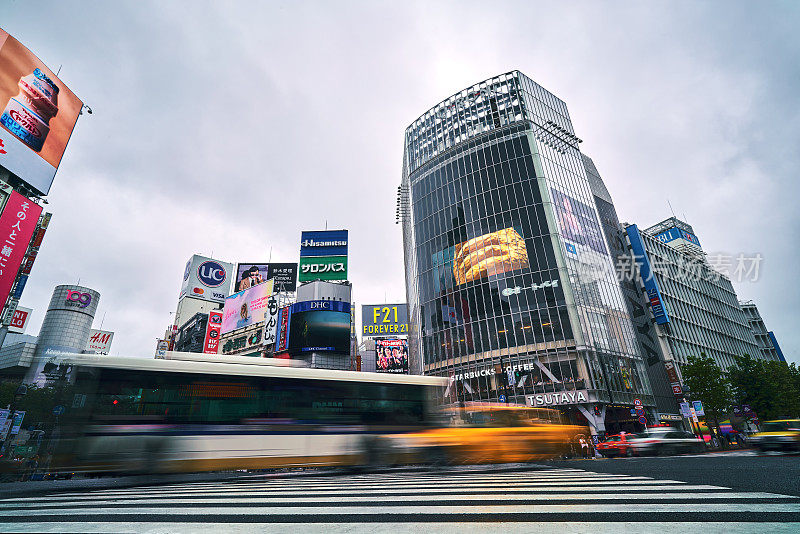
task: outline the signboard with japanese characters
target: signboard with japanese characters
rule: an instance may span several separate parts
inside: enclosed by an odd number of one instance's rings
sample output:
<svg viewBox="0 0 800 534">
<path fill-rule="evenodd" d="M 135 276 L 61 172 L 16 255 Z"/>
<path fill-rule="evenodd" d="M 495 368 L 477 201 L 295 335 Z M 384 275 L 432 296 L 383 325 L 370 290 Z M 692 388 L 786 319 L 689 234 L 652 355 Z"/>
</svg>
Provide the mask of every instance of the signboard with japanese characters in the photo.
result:
<svg viewBox="0 0 800 534">
<path fill-rule="evenodd" d="M 347 280 L 348 236 L 348 230 L 327 230 L 325 231 L 305 231 L 301 233 L 300 260 L 298 278 L 300 282 L 304 282 L 316 280 Z"/>
<path fill-rule="evenodd" d="M 217 354 L 219 350 L 219 346 L 223 316 L 223 311 L 210 311 L 209 313 L 203 351 L 206 354 Z"/>
<path fill-rule="evenodd" d="M 300 257 L 300 264 L 299 281 L 303 282 L 317 280 L 347 280 L 347 256 L 332 256 L 328 257 Z"/>
<path fill-rule="evenodd" d="M 40 206 L 17 192 L 13 191 L 8 199 L 5 208 L 0 216 L 0 304 L 5 304 L 17 277 L 18 272 L 34 232 L 37 226 L 42 210 Z"/>
<path fill-rule="evenodd" d="M 277 300 L 274 294 L 269 297 L 267 305 L 267 309 L 265 313 L 265 322 L 263 338 L 264 340 L 264 344 L 269 350 L 273 350 L 277 340 L 278 326 L 278 319 L 279 309 Z"/>
</svg>

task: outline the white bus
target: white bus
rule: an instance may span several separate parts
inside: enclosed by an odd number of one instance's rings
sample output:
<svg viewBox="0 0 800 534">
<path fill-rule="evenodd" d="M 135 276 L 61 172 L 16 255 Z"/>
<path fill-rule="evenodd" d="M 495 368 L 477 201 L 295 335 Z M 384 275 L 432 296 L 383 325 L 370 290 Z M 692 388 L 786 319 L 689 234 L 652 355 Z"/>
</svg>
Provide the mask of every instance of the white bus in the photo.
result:
<svg viewBox="0 0 800 534">
<path fill-rule="evenodd" d="M 365 443 L 374 435 L 416 431 L 431 425 L 433 400 L 441 397 L 446 378 L 300 368 L 292 360 L 215 356 L 186 353 L 167 353 L 167 359 L 152 360 L 76 354 L 62 357 L 60 363 L 70 380 L 60 432 L 62 437 L 54 457 L 54 467 L 69 471 L 100 472 L 185 472 L 240 469 L 259 469 L 294 466 L 353 465 L 361 462 Z"/>
</svg>

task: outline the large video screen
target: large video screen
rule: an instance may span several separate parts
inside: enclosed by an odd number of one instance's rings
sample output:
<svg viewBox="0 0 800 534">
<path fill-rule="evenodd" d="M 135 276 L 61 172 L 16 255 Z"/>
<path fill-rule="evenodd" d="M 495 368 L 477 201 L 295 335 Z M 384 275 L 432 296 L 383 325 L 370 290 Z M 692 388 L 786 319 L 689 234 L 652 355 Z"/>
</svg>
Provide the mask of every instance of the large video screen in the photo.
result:
<svg viewBox="0 0 800 534">
<path fill-rule="evenodd" d="M 290 353 L 309 352 L 327 352 L 350 353 L 350 340 L 351 326 L 350 303 L 335 301 L 307 301 L 294 304 L 291 311 L 291 321 L 289 329 L 289 349 Z"/>
<path fill-rule="evenodd" d="M 221 334 L 249 326 L 264 321 L 268 310 L 269 297 L 273 294 L 273 281 L 269 280 L 266 282 L 236 293 L 226 298 L 223 311 L 223 318 L 221 330 Z"/>
<path fill-rule="evenodd" d="M 560 222 L 563 237 L 580 245 L 585 245 L 602 254 L 607 254 L 604 242 L 604 237 L 593 208 L 586 204 L 556 189 L 551 189 L 551 192 L 556 213 Z"/>
<path fill-rule="evenodd" d="M 0 164 L 43 194 L 48 194 L 54 177 L 83 104 L 31 51 L 0 28 Z"/>
<path fill-rule="evenodd" d="M 262 283 L 268 279 L 268 263 L 238 263 L 234 292 L 239 292 Z"/>
<path fill-rule="evenodd" d="M 406 339 L 385 339 L 383 340 L 376 340 L 376 370 L 379 372 L 408 374 L 408 343 Z"/>
<path fill-rule="evenodd" d="M 474 238 L 456 245 L 454 250 L 453 273 L 457 284 L 461 285 L 471 281 L 487 277 L 529 267 L 529 262 L 524 239 L 515 228 L 511 227 Z"/>
</svg>

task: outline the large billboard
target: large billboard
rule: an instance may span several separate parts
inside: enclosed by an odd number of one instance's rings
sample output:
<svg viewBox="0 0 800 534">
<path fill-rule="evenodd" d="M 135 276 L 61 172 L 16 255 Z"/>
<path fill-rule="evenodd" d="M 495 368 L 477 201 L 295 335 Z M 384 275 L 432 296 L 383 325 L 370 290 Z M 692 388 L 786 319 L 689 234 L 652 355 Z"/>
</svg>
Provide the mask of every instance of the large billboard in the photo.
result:
<svg viewBox="0 0 800 534">
<path fill-rule="evenodd" d="M 225 299 L 222 324 L 221 335 L 233 330 L 250 326 L 264 321 L 268 306 L 269 297 L 273 294 L 273 281 L 269 280 L 261 284 L 236 293 Z"/>
<path fill-rule="evenodd" d="M 327 352 L 348 353 L 350 349 L 351 319 L 349 302 L 322 300 L 297 302 L 291 306 L 288 347 L 289 351 L 293 353 L 312 352 Z"/>
<path fill-rule="evenodd" d="M 301 233 L 300 263 L 298 277 L 300 282 L 304 282 L 316 280 L 327 280 L 332 281 L 347 280 L 348 230 L 327 230 L 325 231 L 305 231 Z"/>
<path fill-rule="evenodd" d="M 54 177 L 83 104 L 33 53 L 0 28 L 0 133 L 0 165 L 19 177 L 43 195 L 48 194 Z"/>
<path fill-rule="evenodd" d="M 553 203 L 560 222 L 563 238 L 581 245 L 585 245 L 602 254 L 607 254 L 603 233 L 596 217 L 594 208 L 556 189 L 551 189 Z"/>
<path fill-rule="evenodd" d="M 529 267 L 529 262 L 525 242 L 520 233 L 512 227 L 483 235 L 456 245 L 454 251 L 453 274 L 458 285 L 493 275 L 501 274 Z"/>
<path fill-rule="evenodd" d="M 638 227 L 634 224 L 627 227 L 626 229 L 634 256 L 639 268 L 639 276 L 641 277 L 656 324 L 665 324 L 671 321 L 663 302 L 659 288 L 654 275 L 652 271 L 650 262 Z"/>
<path fill-rule="evenodd" d="M 232 263 L 223 262 L 199 255 L 193 255 L 187 263 L 184 272 L 180 295 L 180 299 L 186 296 L 193 298 L 215 302 L 224 302 L 230 293 L 230 279 L 234 271 Z"/>
<path fill-rule="evenodd" d="M 362 305 L 362 335 L 366 337 L 393 335 L 408 335 L 408 322 L 407 303 L 397 304 Z"/>
<path fill-rule="evenodd" d="M 376 370 L 379 372 L 408 374 L 408 341 L 405 339 L 384 339 L 382 340 L 376 340 Z"/>
<path fill-rule="evenodd" d="M 15 333 L 24 334 L 26 328 L 30 321 L 30 317 L 33 309 L 19 306 L 14 311 L 8 329 L 9 333 Z"/>
<path fill-rule="evenodd" d="M 39 205 L 13 190 L 0 217 L 0 308 L 4 305 L 10 293 L 38 222 L 42 209 Z"/>
<path fill-rule="evenodd" d="M 282 291 L 291 292 L 296 291 L 297 269 L 299 264 L 295 263 L 239 263 L 237 267 L 237 272 L 234 287 L 235 292 L 241 291 L 270 279 L 274 280 L 274 288 L 276 292 Z"/>
<path fill-rule="evenodd" d="M 114 336 L 114 332 L 95 329 L 92 329 L 84 352 L 96 354 L 109 354 L 111 344 Z"/>
</svg>

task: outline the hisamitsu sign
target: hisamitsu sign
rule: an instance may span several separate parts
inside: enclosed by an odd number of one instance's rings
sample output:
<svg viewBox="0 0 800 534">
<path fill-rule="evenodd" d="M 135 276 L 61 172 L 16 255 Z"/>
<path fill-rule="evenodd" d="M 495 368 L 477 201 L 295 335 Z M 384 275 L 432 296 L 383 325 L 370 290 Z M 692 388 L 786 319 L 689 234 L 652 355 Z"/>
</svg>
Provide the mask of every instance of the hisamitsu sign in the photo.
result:
<svg viewBox="0 0 800 534">
<path fill-rule="evenodd" d="M 367 336 L 398 335 L 404 335 L 408 334 L 408 322 L 407 303 L 397 304 L 362 305 L 362 335 Z"/>
</svg>

